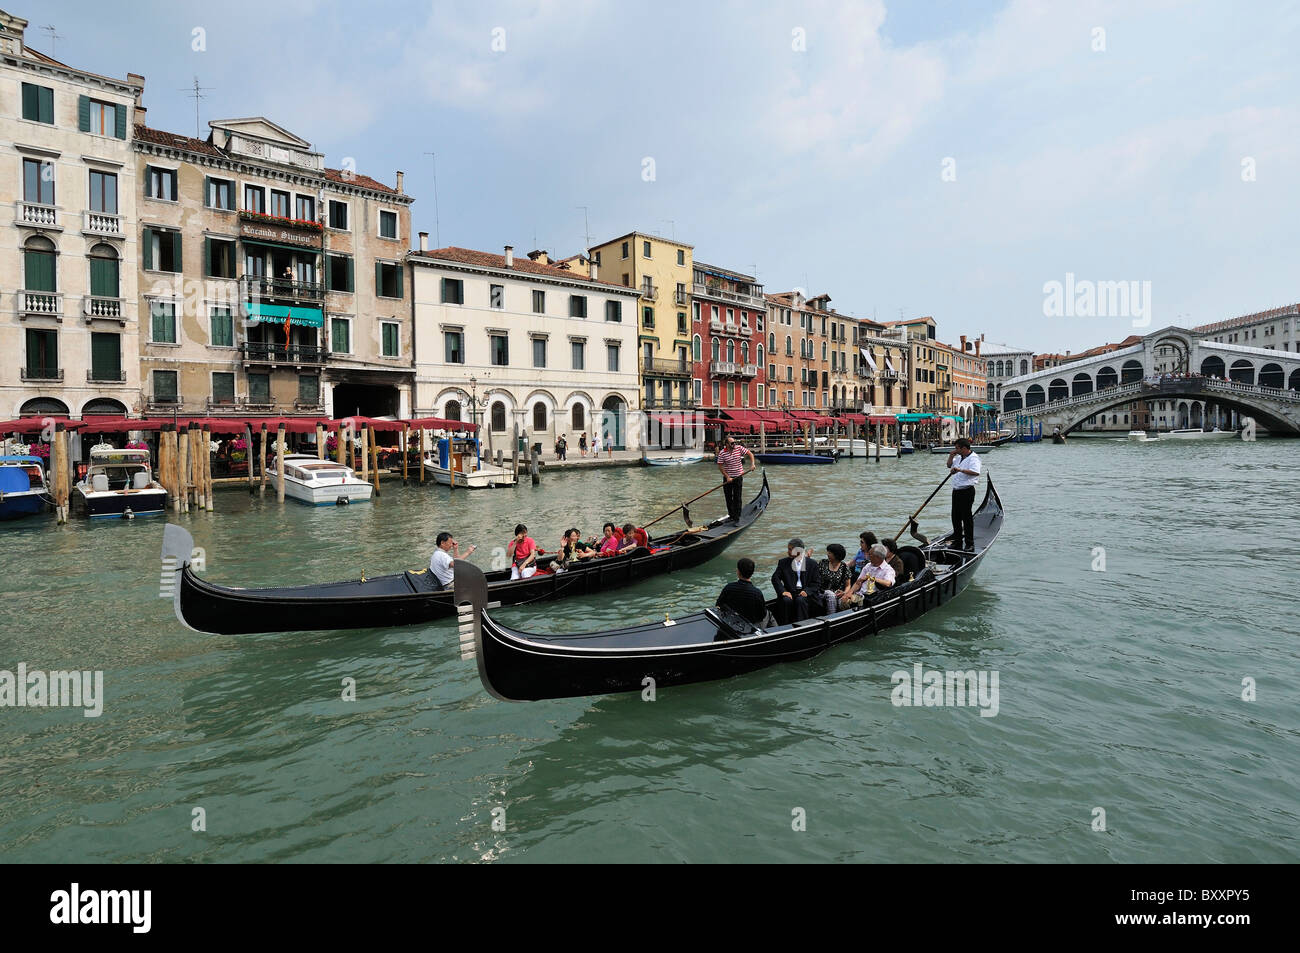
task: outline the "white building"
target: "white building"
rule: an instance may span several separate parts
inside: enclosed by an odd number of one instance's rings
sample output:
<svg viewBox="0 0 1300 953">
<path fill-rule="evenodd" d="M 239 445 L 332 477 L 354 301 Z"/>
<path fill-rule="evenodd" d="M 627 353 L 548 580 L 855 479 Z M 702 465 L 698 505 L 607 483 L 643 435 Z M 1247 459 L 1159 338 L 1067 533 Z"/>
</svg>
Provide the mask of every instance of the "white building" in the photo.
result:
<svg viewBox="0 0 1300 953">
<path fill-rule="evenodd" d="M 580 435 L 612 434 L 616 448 L 637 449 L 641 446 L 638 406 L 637 289 L 599 280 L 594 262 L 583 272 L 550 263 L 543 252 L 515 259 L 511 245 L 500 255 L 454 247 L 426 251 L 427 233 L 420 234 L 420 251 L 409 253 L 414 307 L 416 414 L 484 423 L 483 439 L 492 447 L 509 452 L 514 429 L 549 452 L 557 436 L 563 433 L 576 454 Z"/>
<path fill-rule="evenodd" d="M 980 356 L 986 361 L 987 379 L 987 389 L 986 396 L 989 403 L 1001 404 L 1002 384 L 1009 379 L 1031 373 L 1034 368 L 1034 351 L 1005 344 L 987 341 L 980 335 Z"/>
<path fill-rule="evenodd" d="M 134 107 L 145 80 L 131 73 L 121 80 L 75 69 L 25 46 L 26 20 L 0 12 L 0 155 L 0 417 L 49 414 L 118 413 L 135 408 L 139 395 L 136 267 L 136 180 L 130 140 Z"/>
</svg>

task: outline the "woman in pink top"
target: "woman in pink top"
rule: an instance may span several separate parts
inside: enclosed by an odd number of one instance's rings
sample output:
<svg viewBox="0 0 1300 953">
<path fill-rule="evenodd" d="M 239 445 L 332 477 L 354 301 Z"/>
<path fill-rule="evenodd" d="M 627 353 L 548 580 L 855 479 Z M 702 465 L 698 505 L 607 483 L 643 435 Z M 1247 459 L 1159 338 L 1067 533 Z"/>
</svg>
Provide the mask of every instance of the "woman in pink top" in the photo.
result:
<svg viewBox="0 0 1300 953">
<path fill-rule="evenodd" d="M 620 550 L 622 541 L 618 537 L 615 532 L 615 525 L 611 522 L 605 522 L 603 529 L 604 535 L 601 541 L 599 549 L 599 555 L 604 556 L 616 555 Z"/>
<path fill-rule="evenodd" d="M 527 527 L 523 524 L 518 524 L 515 528 L 515 535 L 507 546 L 506 552 L 511 561 L 511 579 L 526 579 L 532 577 L 536 572 L 537 545 L 532 538 L 527 536 Z"/>
</svg>

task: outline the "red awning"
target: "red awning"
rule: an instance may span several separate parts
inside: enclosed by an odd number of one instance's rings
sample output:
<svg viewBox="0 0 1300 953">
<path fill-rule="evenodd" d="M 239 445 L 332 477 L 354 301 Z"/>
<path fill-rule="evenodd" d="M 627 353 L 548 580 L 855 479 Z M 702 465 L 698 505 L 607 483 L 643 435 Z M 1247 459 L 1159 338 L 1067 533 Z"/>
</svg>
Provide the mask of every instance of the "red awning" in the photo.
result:
<svg viewBox="0 0 1300 953">
<path fill-rule="evenodd" d="M 720 425 L 723 431 L 727 433 L 753 434 L 758 432 L 759 427 L 758 422 L 747 420 L 731 420 L 715 418 L 706 422 L 705 424 Z"/>
<path fill-rule="evenodd" d="M 0 423 L 0 433 L 6 434 L 13 433 L 29 434 L 40 433 L 48 423 L 56 424 L 63 424 L 66 430 L 73 431 L 80 429 L 84 426 L 83 422 L 59 416 L 37 416 L 17 419 Z"/>
<path fill-rule="evenodd" d="M 897 418 L 892 415 L 872 415 L 865 421 L 874 424 L 880 424 L 891 425 L 897 423 Z"/>
<path fill-rule="evenodd" d="M 479 425 L 463 421 L 433 417 L 412 419 L 404 421 L 413 429 L 460 431 L 475 431 L 479 429 Z"/>
</svg>

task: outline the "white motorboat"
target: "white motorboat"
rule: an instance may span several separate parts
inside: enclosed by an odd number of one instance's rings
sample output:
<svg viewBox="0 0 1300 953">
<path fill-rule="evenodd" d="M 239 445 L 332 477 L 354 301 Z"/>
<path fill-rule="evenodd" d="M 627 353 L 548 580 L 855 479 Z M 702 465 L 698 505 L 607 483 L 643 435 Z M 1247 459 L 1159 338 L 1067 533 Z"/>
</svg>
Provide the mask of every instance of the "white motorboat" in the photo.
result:
<svg viewBox="0 0 1300 953">
<path fill-rule="evenodd" d="M 374 489 L 371 484 L 358 478 L 352 469 L 339 463 L 304 454 L 286 454 L 284 460 L 284 496 L 310 506 L 340 505 L 370 501 Z M 278 465 L 268 464 L 272 483 L 278 488 Z"/>
<path fill-rule="evenodd" d="M 856 457 L 863 456 L 876 458 L 876 442 L 857 438 L 840 437 L 837 445 L 835 439 L 822 436 L 815 438 L 814 443 L 819 449 L 839 447 L 841 452 L 841 456 L 850 455 Z M 896 458 L 899 454 L 899 448 L 882 444 L 879 449 L 879 458 Z"/>
<path fill-rule="evenodd" d="M 102 444 L 91 448 L 89 465 L 84 479 L 73 486 L 72 505 L 75 511 L 91 518 L 132 518 L 136 516 L 163 514 L 167 500 L 167 490 L 153 478 L 150 453 L 147 449 L 118 449 Z"/>
<path fill-rule="evenodd" d="M 1162 439 L 1198 440 L 1221 439 L 1230 439 L 1236 436 L 1234 432 L 1215 429 L 1208 431 L 1197 429 L 1186 429 L 1172 430 L 1159 436 Z"/>
<path fill-rule="evenodd" d="M 517 479 L 513 469 L 483 463 L 481 456 L 481 444 L 477 438 L 466 436 L 451 436 L 438 439 L 434 452 L 425 455 L 425 470 L 431 470 L 435 482 L 451 487 L 453 479 L 455 488 L 482 489 L 517 485 Z"/>
<path fill-rule="evenodd" d="M 17 519 L 44 511 L 48 506 L 50 500 L 48 480 L 41 457 L 29 455 L 0 455 L 0 520 Z"/>
<path fill-rule="evenodd" d="M 705 456 L 703 452 L 691 451 L 663 456 L 652 456 L 647 453 L 643 458 L 645 464 L 655 466 L 682 466 L 694 464 L 703 461 Z"/>
<path fill-rule="evenodd" d="M 1134 430 L 1129 432 L 1126 438 L 1128 442 L 1155 442 L 1156 438 L 1148 436 L 1145 431 L 1139 430 Z"/>
</svg>

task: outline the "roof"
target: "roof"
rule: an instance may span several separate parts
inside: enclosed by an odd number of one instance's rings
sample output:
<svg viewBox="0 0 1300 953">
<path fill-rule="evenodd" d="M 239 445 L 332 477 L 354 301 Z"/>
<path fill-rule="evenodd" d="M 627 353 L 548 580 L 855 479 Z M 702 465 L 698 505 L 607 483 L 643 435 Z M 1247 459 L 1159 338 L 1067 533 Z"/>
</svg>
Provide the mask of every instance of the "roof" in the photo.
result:
<svg viewBox="0 0 1300 953">
<path fill-rule="evenodd" d="M 1021 348 L 999 343 L 986 341 L 981 341 L 981 356 L 1016 354 L 1034 354 L 1031 348 Z"/>
<path fill-rule="evenodd" d="M 1212 333 L 1222 330 L 1249 325 L 1285 316 L 1300 314 L 1300 302 L 1219 322 L 1199 326 L 1192 329 L 1196 333 Z"/>
<path fill-rule="evenodd" d="M 515 255 L 508 269 L 503 255 L 451 246 L 435 250 L 411 252 L 409 257 L 442 260 L 487 269 L 510 271 L 573 282 L 578 281 L 641 295 L 640 289 L 601 279 L 593 281 L 588 275 L 551 264 L 541 264 L 524 256 Z"/>
<path fill-rule="evenodd" d="M 368 176 L 355 172 L 347 172 L 335 169 L 324 168 L 324 176 L 329 180 L 395 194 L 399 194 L 396 189 L 383 184 Z"/>
<path fill-rule="evenodd" d="M 694 249 L 693 245 L 671 238 L 667 238 L 656 234 L 637 231 L 633 231 L 606 241 L 591 245 L 589 250 L 600 248 L 631 238 L 644 238 L 659 241 L 689 249 Z"/>
</svg>

